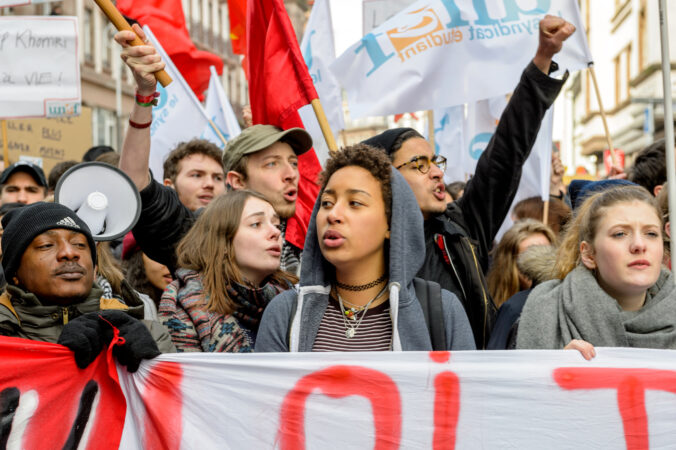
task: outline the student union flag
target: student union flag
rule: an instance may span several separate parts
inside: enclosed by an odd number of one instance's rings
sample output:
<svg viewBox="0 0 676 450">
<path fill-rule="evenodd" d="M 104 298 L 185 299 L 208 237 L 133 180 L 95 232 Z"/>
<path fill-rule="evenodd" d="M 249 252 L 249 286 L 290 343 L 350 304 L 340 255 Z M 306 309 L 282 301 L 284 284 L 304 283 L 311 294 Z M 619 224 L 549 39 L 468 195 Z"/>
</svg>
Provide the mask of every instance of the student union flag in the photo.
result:
<svg viewBox="0 0 676 450">
<path fill-rule="evenodd" d="M 556 60 L 562 70 L 578 70 L 586 67 L 592 62 L 576 0 L 534 0 L 527 2 L 517 2 L 513 0 L 419 0 L 370 32 L 349 48 L 331 65 L 331 69 L 347 93 L 351 117 L 379 116 L 418 110 L 440 108 L 467 103 L 508 93 L 517 83 L 523 69 L 533 57 L 538 46 L 539 22 L 546 14 L 561 16 L 578 29 L 566 42 Z"/>
</svg>

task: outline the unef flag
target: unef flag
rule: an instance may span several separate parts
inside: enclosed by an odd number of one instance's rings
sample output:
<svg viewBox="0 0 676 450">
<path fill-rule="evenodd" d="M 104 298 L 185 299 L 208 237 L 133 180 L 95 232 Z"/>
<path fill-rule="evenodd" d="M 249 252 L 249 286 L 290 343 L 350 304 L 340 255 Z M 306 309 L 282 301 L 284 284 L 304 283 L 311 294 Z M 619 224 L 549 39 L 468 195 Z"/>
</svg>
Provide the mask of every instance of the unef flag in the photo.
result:
<svg viewBox="0 0 676 450">
<path fill-rule="evenodd" d="M 498 122 L 507 104 L 506 97 L 503 95 L 500 96 L 471 103 L 467 105 L 467 115 L 465 123 L 465 139 L 463 151 L 460 159 L 466 174 L 474 174 L 478 160 L 490 141 L 497 127 Z"/>
<path fill-rule="evenodd" d="M 351 117 L 378 116 L 451 106 L 506 94 L 517 84 L 522 71 L 532 58 L 538 45 L 539 21 L 547 14 L 561 16 L 578 28 L 575 34 L 568 39 L 556 59 L 561 69 L 575 70 L 586 68 L 592 60 L 588 48 L 576 0 L 534 0 L 527 2 L 516 2 L 512 0 L 493 0 L 489 9 L 485 2 L 449 0 L 419 0 L 373 30 L 343 53 L 331 66 L 331 70 L 347 92 Z"/>
<path fill-rule="evenodd" d="M 329 69 L 330 64 L 335 60 L 335 51 L 333 31 L 330 9 L 330 0 L 317 0 L 314 4 L 300 48 L 317 92 L 331 129 L 335 137 L 345 127 L 343 113 L 341 89 L 337 81 Z M 329 151 L 315 115 L 312 109 L 308 104 L 299 110 L 301 118 L 306 129 L 312 136 L 315 151 L 319 160 L 323 163 L 329 156 Z"/>
<path fill-rule="evenodd" d="M 164 50 L 148 26 L 143 26 L 144 31 L 151 43 L 157 50 L 166 65 L 165 69 L 174 81 L 165 88 L 158 83 L 157 88 L 160 95 L 158 104 L 152 108 L 153 120 L 150 128 L 151 138 L 151 144 L 149 166 L 156 180 L 162 183 L 163 175 L 163 164 L 166 157 L 179 143 L 200 137 L 205 129 L 209 124 L 209 120 L 202 106 L 191 89 Z M 212 142 L 222 148 L 224 144 L 219 138 L 214 139 L 210 138 Z"/>
<path fill-rule="evenodd" d="M 445 183 L 450 183 L 456 181 L 465 181 L 467 172 L 464 169 L 461 158 L 464 147 L 464 137 L 465 105 L 460 105 L 447 108 L 434 110 L 434 136 L 435 154 L 443 156 L 447 159 L 447 166 L 444 176 Z"/>
<path fill-rule="evenodd" d="M 207 94 L 205 109 L 207 114 L 211 121 L 203 133 L 202 137 L 213 142 L 220 142 L 220 147 L 224 149 L 224 145 L 219 137 L 215 132 L 213 127 L 215 126 L 226 141 L 229 141 L 241 133 L 241 128 L 237 120 L 231 105 L 224 91 L 218 75 L 215 68 L 211 66 L 211 77 Z"/>
</svg>

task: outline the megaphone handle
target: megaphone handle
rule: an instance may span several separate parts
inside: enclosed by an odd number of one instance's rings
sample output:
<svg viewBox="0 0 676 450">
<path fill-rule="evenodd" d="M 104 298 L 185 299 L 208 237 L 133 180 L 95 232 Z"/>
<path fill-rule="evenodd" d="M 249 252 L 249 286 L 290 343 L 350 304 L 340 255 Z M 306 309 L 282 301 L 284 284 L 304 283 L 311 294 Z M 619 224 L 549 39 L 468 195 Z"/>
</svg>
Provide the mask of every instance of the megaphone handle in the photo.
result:
<svg viewBox="0 0 676 450">
<path fill-rule="evenodd" d="M 127 30 L 134 32 L 129 24 L 112 2 L 111 0 L 94 0 L 94 1 L 113 24 L 118 31 Z M 161 70 L 153 74 L 163 87 L 168 86 L 173 80 L 165 70 Z M 137 36 L 131 43 L 132 46 L 144 45 L 144 42 Z"/>
</svg>

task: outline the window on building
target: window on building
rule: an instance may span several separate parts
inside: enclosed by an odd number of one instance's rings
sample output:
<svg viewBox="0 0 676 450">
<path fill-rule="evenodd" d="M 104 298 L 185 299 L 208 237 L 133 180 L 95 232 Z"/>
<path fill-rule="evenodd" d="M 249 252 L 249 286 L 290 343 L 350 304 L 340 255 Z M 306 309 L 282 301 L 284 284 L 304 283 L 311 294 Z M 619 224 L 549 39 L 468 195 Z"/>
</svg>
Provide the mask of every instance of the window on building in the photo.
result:
<svg viewBox="0 0 676 450">
<path fill-rule="evenodd" d="M 93 8 L 85 6 L 83 18 L 83 43 L 85 63 L 92 65 L 94 64 L 94 13 Z"/>
<path fill-rule="evenodd" d="M 638 19 L 638 71 L 642 72 L 645 67 L 646 62 L 648 55 L 648 50 L 647 43 L 648 45 L 647 28 L 647 17 L 645 5 L 645 2 L 642 2 L 642 6 L 639 12 Z"/>
<path fill-rule="evenodd" d="M 627 45 L 614 59 L 615 75 L 615 104 L 618 105 L 629 99 L 630 85 L 630 69 L 631 45 Z"/>
<path fill-rule="evenodd" d="M 116 30 L 112 24 L 108 22 L 105 26 L 104 40 L 103 44 L 102 61 L 102 66 L 107 72 L 111 72 L 113 63 L 114 53 L 113 45 L 117 45 L 114 41 L 114 37 Z"/>
</svg>

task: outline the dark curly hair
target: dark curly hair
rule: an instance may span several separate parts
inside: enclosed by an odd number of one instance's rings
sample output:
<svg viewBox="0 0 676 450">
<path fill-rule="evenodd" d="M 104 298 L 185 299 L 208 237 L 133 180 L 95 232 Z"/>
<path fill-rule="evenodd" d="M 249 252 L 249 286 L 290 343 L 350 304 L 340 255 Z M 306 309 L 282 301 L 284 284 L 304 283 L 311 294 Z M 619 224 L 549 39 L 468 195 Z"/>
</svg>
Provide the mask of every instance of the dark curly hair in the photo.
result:
<svg viewBox="0 0 676 450">
<path fill-rule="evenodd" d="M 214 144 L 204 139 L 193 139 L 187 142 L 182 142 L 173 150 L 169 154 L 163 164 L 163 179 L 170 179 L 174 184 L 180 169 L 180 162 L 186 157 L 195 154 L 201 154 L 214 160 L 223 168 L 222 156 L 222 152 L 220 148 Z"/>
<path fill-rule="evenodd" d="M 138 292 L 148 295 L 154 302 L 156 306 L 159 306 L 160 299 L 163 292 L 164 291 L 154 286 L 148 279 L 146 275 L 143 259 L 143 253 L 139 250 L 138 250 L 126 259 L 122 261 L 122 266 L 126 273 L 125 277 L 131 286 Z"/>
<path fill-rule="evenodd" d="M 360 167 L 368 171 L 380 183 L 388 224 L 391 224 L 392 194 L 391 184 L 392 176 L 392 168 L 391 163 L 388 157 L 382 150 L 363 144 L 357 144 L 343 148 L 334 154 L 326 162 L 324 171 L 320 175 L 320 181 L 321 187 L 320 198 L 331 176 L 337 171 L 345 167 L 352 166 Z"/>
</svg>

